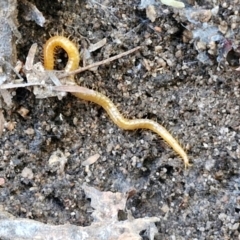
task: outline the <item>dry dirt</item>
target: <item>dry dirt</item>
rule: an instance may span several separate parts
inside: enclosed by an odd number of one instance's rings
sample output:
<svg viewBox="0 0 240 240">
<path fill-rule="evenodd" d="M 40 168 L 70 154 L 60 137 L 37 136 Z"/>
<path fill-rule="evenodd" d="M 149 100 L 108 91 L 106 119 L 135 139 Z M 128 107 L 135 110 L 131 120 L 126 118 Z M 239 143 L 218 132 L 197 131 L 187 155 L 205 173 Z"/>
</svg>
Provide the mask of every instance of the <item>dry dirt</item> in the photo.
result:
<svg viewBox="0 0 240 240">
<path fill-rule="evenodd" d="M 217 59 L 222 49 L 220 41 L 213 42 L 213 53 L 209 54 L 209 61 L 204 63 L 197 59 L 197 45 L 199 38 L 187 40 L 183 37 L 189 22 L 186 18 L 170 7 L 157 4 L 155 8 L 158 16 L 153 23 L 147 18 L 145 9 L 139 9 L 140 1 L 135 0 L 123 1 L 72 1 L 48 1 L 32 0 L 47 20 L 43 28 L 34 22 L 25 20 L 21 14 L 22 10 L 19 6 L 19 30 L 22 35 L 22 40 L 17 46 L 17 58 L 25 62 L 29 47 L 34 43 L 38 43 L 38 51 L 35 61 L 42 60 L 42 47 L 50 35 L 62 34 L 76 41 L 81 49 L 106 37 L 108 42 L 100 49 L 92 53 L 92 60 L 96 62 L 141 45 L 142 50 L 100 67 L 95 72 L 87 71 L 75 76 L 76 81 L 81 85 L 104 93 L 116 104 L 121 112 L 128 118 L 145 118 L 152 119 L 164 125 L 188 150 L 188 155 L 193 166 L 186 170 L 181 159 L 158 135 L 146 130 L 126 131 L 119 128 L 111 121 L 104 110 L 95 104 L 82 101 L 70 95 L 61 100 L 56 98 L 36 99 L 30 88 L 16 88 L 13 107 L 4 109 L 4 116 L 7 121 L 16 122 L 16 127 L 11 131 L 5 130 L 0 141 L 1 150 L 0 175 L 6 182 L 0 187 L 0 201 L 5 210 L 18 217 L 28 218 L 51 224 L 60 224 L 69 223 L 81 226 L 91 225 L 90 204 L 82 189 L 82 184 L 86 182 L 102 191 L 123 192 L 136 188 L 136 194 L 129 199 L 127 205 L 135 217 L 156 216 L 162 219 L 157 225 L 159 233 L 154 239 L 239 239 L 240 203 L 240 87 L 239 72 L 233 68 L 231 60 L 238 58 L 237 51 L 232 50 L 232 56 L 224 56 L 220 64 Z M 232 32 L 230 38 L 226 32 L 221 34 L 224 40 L 239 44 L 240 36 L 238 28 L 232 28 L 232 18 L 239 22 L 240 3 L 236 1 L 220 1 L 215 4 L 219 6 L 219 11 L 207 23 L 218 28 L 225 20 L 227 28 Z M 62 174 L 49 167 L 49 158 L 59 148 L 67 157 L 67 162 Z M 87 168 L 80 164 L 94 154 L 100 154 L 99 159 Z M 201 9 L 212 9 L 214 5 L 211 1 L 196 1 Z M 66 62 L 66 54 L 60 51 L 56 58 L 62 59 L 63 63 L 57 64 L 60 70 Z M 26 117 L 22 117 L 17 111 L 22 107 L 30 110 Z M 192 29 L 202 26 L 191 23 Z M 26 168 L 30 175 L 23 174 Z"/>
</svg>

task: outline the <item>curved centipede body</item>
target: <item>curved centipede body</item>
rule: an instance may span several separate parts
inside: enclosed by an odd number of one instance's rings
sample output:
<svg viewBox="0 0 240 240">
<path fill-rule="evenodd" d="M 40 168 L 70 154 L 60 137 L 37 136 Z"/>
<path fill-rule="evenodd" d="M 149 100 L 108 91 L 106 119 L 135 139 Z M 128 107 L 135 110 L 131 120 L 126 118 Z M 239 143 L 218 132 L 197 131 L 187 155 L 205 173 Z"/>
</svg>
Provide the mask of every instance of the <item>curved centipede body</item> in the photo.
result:
<svg viewBox="0 0 240 240">
<path fill-rule="evenodd" d="M 118 126 L 123 129 L 128 130 L 143 129 L 147 129 L 151 130 L 156 133 L 161 137 L 171 146 L 174 151 L 180 155 L 184 162 L 185 168 L 191 165 L 189 162 L 188 156 L 184 150 L 180 145 L 165 128 L 156 122 L 152 120 L 144 119 L 137 119 L 131 120 L 124 118 L 112 101 L 109 98 L 102 94 L 93 90 L 77 86 L 76 85 L 75 92 L 71 88 L 69 91 L 75 96 L 79 98 L 84 100 L 93 102 L 103 107 L 106 111 L 113 122 Z M 69 58 L 65 70 L 66 72 L 74 70 L 78 68 L 80 57 L 79 52 L 77 48 L 74 43 L 67 38 L 60 36 L 56 36 L 49 39 L 46 43 L 44 47 L 44 67 L 48 70 L 54 70 L 54 52 L 56 47 L 60 47 L 64 49 L 67 53 Z M 66 87 L 65 85 L 66 92 L 68 91 Z"/>
<path fill-rule="evenodd" d="M 67 52 L 68 56 L 68 61 L 65 70 L 66 72 L 77 69 L 79 66 L 80 56 L 79 51 L 75 44 L 68 39 L 68 38 L 61 36 L 54 36 L 49 39 L 44 46 L 43 50 L 44 60 L 44 65 L 45 69 L 49 70 L 53 70 L 54 68 L 54 55 L 56 48 L 60 47 L 64 49 Z"/>
</svg>

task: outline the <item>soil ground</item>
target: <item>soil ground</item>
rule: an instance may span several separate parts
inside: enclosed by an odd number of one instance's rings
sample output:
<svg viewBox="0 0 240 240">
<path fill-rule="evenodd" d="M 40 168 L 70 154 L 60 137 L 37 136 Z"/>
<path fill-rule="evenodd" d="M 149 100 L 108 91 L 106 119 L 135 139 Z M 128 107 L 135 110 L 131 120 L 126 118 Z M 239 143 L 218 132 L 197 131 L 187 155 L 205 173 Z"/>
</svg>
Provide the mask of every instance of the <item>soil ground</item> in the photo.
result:
<svg viewBox="0 0 240 240">
<path fill-rule="evenodd" d="M 36 99 L 31 89 L 20 88 L 16 90 L 13 108 L 4 110 L 4 115 L 7 121 L 16 122 L 14 130 L 4 132 L 1 138 L 1 151 L 0 174 L 5 180 L 5 184 L 0 189 L 0 201 L 4 208 L 15 216 L 29 218 L 49 224 L 59 224 L 70 223 L 76 225 L 86 226 L 91 224 L 89 200 L 85 196 L 81 186 L 85 182 L 103 191 L 124 192 L 136 188 L 136 194 L 128 200 L 127 206 L 135 218 L 150 216 L 161 217 L 161 221 L 157 223 L 158 235 L 154 239 L 239 239 L 240 205 L 240 87 L 239 72 L 227 64 L 226 58 L 220 65 L 217 61 L 219 43 L 215 42 L 216 54 L 209 54 L 210 63 L 202 63 L 197 58 L 196 43 L 199 39 L 184 41 L 184 35 L 188 22 L 169 6 L 155 5 L 158 16 L 154 23 L 146 17 L 146 10 L 139 8 L 140 2 L 136 0 L 122 1 L 46 1 L 32 0 L 48 21 L 42 28 L 33 22 L 27 21 L 21 16 L 21 7 L 19 11 L 19 30 L 24 38 L 17 47 L 18 59 L 25 61 L 30 46 L 34 43 L 38 43 L 38 53 L 35 61 L 41 60 L 43 45 L 51 35 L 60 34 L 71 37 L 82 49 L 90 43 L 95 43 L 106 37 L 108 42 L 100 49 L 92 53 L 92 60 L 96 62 L 141 45 L 141 50 L 108 64 L 98 67 L 97 71 L 87 71 L 75 76 L 76 81 L 82 85 L 105 94 L 115 103 L 124 116 L 131 119 L 138 118 L 152 119 L 164 125 L 187 149 L 192 166 L 186 170 L 181 159 L 159 136 L 148 130 L 125 131 L 115 125 L 100 106 L 80 100 L 70 94 L 61 101 L 56 98 Z M 224 19 L 230 30 L 233 17 L 239 20 L 240 4 L 232 1 L 218 1 L 219 10 L 209 23 L 218 27 Z M 59 148 L 67 157 L 67 163 L 63 173 L 58 173 L 49 167 L 49 158 Z M 94 154 L 99 154 L 100 158 L 87 168 L 80 164 Z M 213 9 L 212 1 L 196 1 L 202 9 Z M 240 37 L 238 29 L 233 29 L 232 34 L 235 44 L 239 43 Z M 30 111 L 25 118 L 17 112 L 22 106 Z M 64 61 L 58 64 L 60 69 L 64 64 L 65 54 L 61 52 L 56 56 Z M 33 173 L 33 177 L 23 177 L 24 168 Z"/>
</svg>

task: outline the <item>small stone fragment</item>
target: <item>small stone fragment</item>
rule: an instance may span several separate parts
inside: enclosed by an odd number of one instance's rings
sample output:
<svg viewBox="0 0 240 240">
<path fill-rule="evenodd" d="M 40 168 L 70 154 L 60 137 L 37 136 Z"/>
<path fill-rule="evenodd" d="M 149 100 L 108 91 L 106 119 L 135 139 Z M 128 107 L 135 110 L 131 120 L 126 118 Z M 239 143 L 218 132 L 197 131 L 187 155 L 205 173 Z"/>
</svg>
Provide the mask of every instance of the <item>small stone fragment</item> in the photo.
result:
<svg viewBox="0 0 240 240">
<path fill-rule="evenodd" d="M 166 5 L 178 8 L 184 8 L 185 6 L 186 5 L 182 2 L 173 0 L 161 0 L 162 3 Z"/>
<path fill-rule="evenodd" d="M 16 126 L 17 123 L 16 122 L 12 122 L 10 121 L 5 124 L 7 129 L 10 131 L 14 130 Z"/>
<path fill-rule="evenodd" d="M 86 160 L 82 162 L 83 167 L 84 166 L 87 166 L 93 164 L 94 163 L 99 159 L 100 155 L 98 154 L 94 154 L 96 155 L 91 156 Z"/>
<path fill-rule="evenodd" d="M 2 135 L 4 127 L 5 120 L 2 110 L 0 110 L 0 137 Z"/>
<path fill-rule="evenodd" d="M 221 21 L 219 26 L 218 27 L 218 28 L 221 33 L 226 34 L 228 30 L 228 25 L 226 21 Z"/>
<path fill-rule="evenodd" d="M 26 118 L 28 113 L 29 113 L 29 110 L 21 106 L 19 110 L 17 112 L 24 118 Z"/>
<path fill-rule="evenodd" d="M 29 135 L 33 135 L 35 131 L 34 130 L 33 128 L 29 128 L 27 129 L 23 132 Z"/>
<path fill-rule="evenodd" d="M 67 163 L 67 159 L 63 152 L 58 149 L 56 150 L 58 151 L 53 152 L 49 159 L 49 163 L 50 171 L 53 172 L 63 173 L 64 171 L 65 164 Z"/>
<path fill-rule="evenodd" d="M 5 179 L 1 177 L 0 180 L 0 187 L 4 186 L 5 184 Z"/>
<path fill-rule="evenodd" d="M 12 96 L 8 90 L 6 89 L 0 89 L 0 94 L 2 97 L 4 101 L 7 105 L 7 106 L 11 106 L 12 104 Z"/>
<path fill-rule="evenodd" d="M 154 22 L 156 20 L 157 16 L 157 14 L 154 6 L 153 5 L 149 5 L 148 7 L 147 5 L 146 12 L 146 16 L 152 21 L 150 22 Z"/>
<path fill-rule="evenodd" d="M 32 180 L 34 175 L 33 174 L 32 170 L 30 168 L 26 167 L 22 170 L 21 176 L 24 178 L 26 178 Z"/>
<path fill-rule="evenodd" d="M 211 19 L 212 15 L 212 14 L 211 10 L 201 9 L 191 10 L 193 9 L 189 9 L 187 10 L 186 11 L 186 15 L 189 21 L 194 23 L 203 22 L 201 23 L 207 22 Z"/>
</svg>

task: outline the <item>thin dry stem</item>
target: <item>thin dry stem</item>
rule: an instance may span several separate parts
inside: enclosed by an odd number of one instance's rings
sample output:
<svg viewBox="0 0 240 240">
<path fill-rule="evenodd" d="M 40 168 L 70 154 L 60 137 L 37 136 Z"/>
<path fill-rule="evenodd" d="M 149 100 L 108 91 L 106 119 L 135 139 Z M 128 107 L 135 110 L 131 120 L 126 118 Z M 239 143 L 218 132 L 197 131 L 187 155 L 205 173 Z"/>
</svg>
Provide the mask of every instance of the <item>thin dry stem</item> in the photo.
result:
<svg viewBox="0 0 240 240">
<path fill-rule="evenodd" d="M 0 89 L 9 89 L 22 87 L 37 86 L 41 86 L 46 84 L 42 83 L 22 83 L 16 84 L 11 83 L 7 84 L 4 84 L 0 85 Z"/>
<path fill-rule="evenodd" d="M 122 53 L 117 55 L 101 61 L 91 64 L 85 67 L 81 67 L 76 70 L 68 72 L 65 73 L 60 75 L 59 77 L 58 75 L 59 79 L 64 78 L 68 76 L 76 74 L 90 69 L 96 67 L 110 62 L 123 57 L 132 53 L 140 49 L 142 47 L 140 46 L 138 47 L 137 47 Z"/>
</svg>

